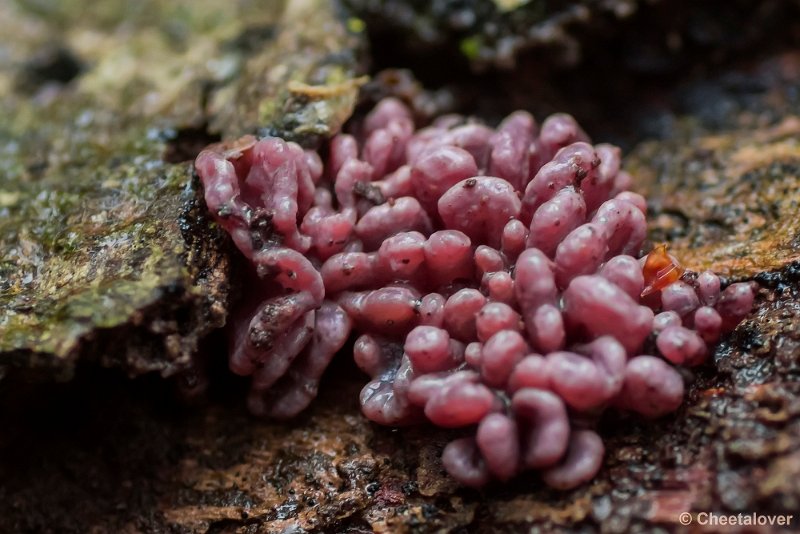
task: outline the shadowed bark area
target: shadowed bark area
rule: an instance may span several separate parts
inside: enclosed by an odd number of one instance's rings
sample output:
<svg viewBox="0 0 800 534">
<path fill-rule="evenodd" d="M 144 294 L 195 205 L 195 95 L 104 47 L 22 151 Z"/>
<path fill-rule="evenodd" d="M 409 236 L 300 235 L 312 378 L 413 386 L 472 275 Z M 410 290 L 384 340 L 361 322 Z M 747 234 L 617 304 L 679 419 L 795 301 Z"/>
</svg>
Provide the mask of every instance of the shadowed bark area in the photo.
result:
<svg viewBox="0 0 800 534">
<path fill-rule="evenodd" d="M 608 412 L 599 427 L 607 448 L 605 464 L 595 481 L 568 493 L 548 490 L 534 474 L 478 491 L 460 489 L 443 472 L 438 457 L 454 434 L 425 427 L 392 430 L 371 425 L 358 413 L 358 391 L 365 382 L 344 351 L 321 385 L 320 397 L 306 414 L 289 425 L 254 420 L 243 410 L 247 383 L 231 377 L 225 368 L 223 344 L 215 333 L 201 343 L 210 362 L 212 381 L 208 399 L 190 406 L 179 401 L 174 382 L 150 375 L 131 380 L 123 375 L 152 367 L 121 365 L 122 370 L 100 370 L 93 362 L 117 362 L 120 346 L 138 340 L 125 330 L 96 330 L 91 344 L 82 336 L 65 369 L 78 368 L 72 383 L 26 383 L 13 373 L 0 384 L 0 529 L 12 532 L 459 532 L 529 532 L 533 526 L 547 532 L 677 532 L 680 512 L 791 513 L 800 506 L 800 299 L 797 229 L 800 117 L 800 55 L 788 53 L 741 59 L 720 69 L 680 74 L 629 109 L 616 109 L 620 122 L 602 127 L 627 139 L 646 138 L 625 159 L 637 179 L 635 188 L 649 194 L 652 242 L 670 241 L 671 251 L 690 268 L 714 268 L 732 279 L 757 280 L 761 286 L 754 311 L 718 348 L 710 363 L 687 373 L 687 402 L 674 416 L 652 422 Z M 116 115 L 108 116 L 105 128 L 76 130 L 114 140 L 108 147 L 132 176 L 161 150 L 192 154 L 190 129 L 214 120 L 226 138 L 268 125 L 312 142 L 349 116 L 357 84 L 323 59 L 310 70 L 334 75 L 310 75 L 306 83 L 334 85 L 333 101 L 319 104 L 306 84 L 289 86 L 287 75 L 274 87 L 260 85 L 263 59 L 251 58 L 239 65 L 241 76 L 220 84 L 197 114 L 145 114 L 139 125 L 166 120 L 176 137 L 157 138 L 144 148 L 145 158 L 111 133 Z M 213 266 L 201 271 L 226 292 L 200 294 L 210 306 L 226 300 L 229 267 L 224 241 L 185 237 L 208 231 L 201 207 L 192 193 L 189 166 L 167 160 L 151 176 L 174 176 L 175 194 L 143 197 L 148 207 L 174 206 L 180 241 Z M 37 142 L 52 126 L 40 112 L 28 129 L 17 129 L 15 119 L 0 126 L 3 147 L 18 139 L 25 158 L 1 160 L 0 210 L 14 210 L 19 198 L 12 187 L 38 187 L 37 171 L 60 183 L 51 167 L 30 166 L 46 151 Z M 57 53 L 38 59 L 24 79 L 25 87 L 40 87 L 44 78 L 69 86 L 94 72 L 101 61 Z M 268 45 L 282 29 L 239 29 L 229 41 L 236 50 L 265 49 L 258 58 L 273 57 Z M 519 105 L 554 101 L 522 84 L 509 100 Z M 160 336 L 142 336 L 154 344 L 144 353 L 162 367 L 169 358 Z M 144 305 L 134 315 L 144 322 L 130 323 L 127 314 L 119 325 L 148 324 L 162 317 Z M 81 153 L 68 151 L 70 176 L 87 174 L 87 166 L 75 167 Z M 34 363 L 30 349 L 2 362 L 23 366 Z M 17 270 L 7 267 L 12 290 L 1 298 L 19 298 Z M 600 106 L 574 105 L 581 122 Z M 15 104 L 35 106 L 28 94 L 12 93 Z M 104 25 L 113 23 L 113 15 L 98 7 L 96 14 Z M 255 116 L 252 103 L 238 107 L 250 97 L 266 103 Z M 475 88 L 454 84 L 454 101 Z M 566 91 L 581 93 L 575 78 L 565 77 Z M 154 299 L 161 307 L 176 297 L 167 291 Z M 287 107 L 269 106 L 273 94 L 282 94 Z M 226 310 L 204 324 L 206 329 L 221 324 Z M 69 20 L 68 12 L 47 14 L 47 20 Z M 24 243 L 3 241 L 3 254 Z M 281 43 L 298 40 L 296 35 L 283 34 Z M 529 76 L 522 69 L 503 76 Z M 103 89 L 111 96 L 121 87 Z M 596 114 L 598 124 L 609 110 Z"/>
</svg>

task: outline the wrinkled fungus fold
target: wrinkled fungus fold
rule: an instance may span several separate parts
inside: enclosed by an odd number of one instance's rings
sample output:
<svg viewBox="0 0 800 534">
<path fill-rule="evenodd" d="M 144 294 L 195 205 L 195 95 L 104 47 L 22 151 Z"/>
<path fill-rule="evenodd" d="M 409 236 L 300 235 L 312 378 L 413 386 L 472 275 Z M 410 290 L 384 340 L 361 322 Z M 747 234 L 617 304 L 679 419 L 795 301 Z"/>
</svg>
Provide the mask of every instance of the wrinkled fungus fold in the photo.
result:
<svg viewBox="0 0 800 534">
<path fill-rule="evenodd" d="M 586 423 L 606 408 L 631 411 L 652 419 L 677 410 L 683 400 L 684 382 L 676 367 L 702 364 L 721 335 L 732 330 L 752 308 L 755 288 L 746 282 L 723 286 L 714 272 L 687 272 L 661 245 L 643 257 L 647 206 L 644 197 L 629 190 L 634 179 L 621 168 L 621 151 L 612 145 L 594 144 L 571 116 L 557 113 L 539 125 L 529 113 L 517 110 L 494 129 L 459 116 L 448 115 L 417 131 L 410 110 L 400 101 L 389 97 L 378 103 L 351 134 L 341 132 L 328 142 L 326 162 L 317 153 L 278 138 L 247 138 L 206 148 L 195 161 L 209 211 L 253 267 L 245 284 L 246 299 L 229 327 L 231 371 L 252 377 L 249 407 L 257 415 L 286 419 L 299 413 L 314 399 L 323 371 L 353 334 L 355 363 L 370 377 L 359 398 L 364 416 L 377 423 L 396 426 L 424 422 L 461 431 L 463 435 L 445 447 L 441 462 L 451 475 L 466 486 L 482 486 L 492 479 L 507 480 L 526 470 L 538 470 L 548 485 L 565 490 L 590 480 L 601 467 L 604 449 L 601 437 Z"/>
</svg>

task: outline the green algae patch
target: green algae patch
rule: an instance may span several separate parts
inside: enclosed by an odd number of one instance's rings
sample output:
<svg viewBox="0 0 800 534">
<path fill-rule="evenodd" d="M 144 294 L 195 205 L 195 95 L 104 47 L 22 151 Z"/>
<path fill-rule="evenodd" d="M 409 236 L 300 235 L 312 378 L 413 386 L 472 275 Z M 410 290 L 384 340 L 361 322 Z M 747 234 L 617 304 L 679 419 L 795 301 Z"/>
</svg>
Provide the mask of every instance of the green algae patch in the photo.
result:
<svg viewBox="0 0 800 534">
<path fill-rule="evenodd" d="M 186 366 L 201 337 L 223 323 L 227 300 L 229 262 L 224 254 L 226 242 L 209 226 L 197 224 L 203 217 L 188 165 L 171 165 L 133 151 L 120 161 L 100 162 L 98 157 L 88 159 L 76 169 L 45 170 L 39 179 L 2 178 L 3 201 L 0 235 L 0 364 L 16 366 L 45 366 L 68 375 L 81 356 L 108 365 L 120 365 L 132 374 L 154 370 L 169 374 Z"/>
<path fill-rule="evenodd" d="M 36 369 L 35 375 L 70 377 L 77 363 L 85 361 L 118 367 L 132 375 L 155 371 L 167 376 L 188 368 L 202 338 L 224 324 L 235 283 L 228 238 L 208 219 L 191 163 L 199 149 L 223 135 L 291 130 L 295 138 L 307 144 L 338 129 L 352 112 L 360 81 L 355 75 L 355 38 L 326 2 L 295 2 L 290 10 L 283 1 L 245 2 L 230 5 L 209 0 L 135 3 L 111 0 L 89 3 L 77 0 L 66 2 L 0 2 L 0 117 L 0 304 L 0 376 L 19 368 Z"/>
</svg>

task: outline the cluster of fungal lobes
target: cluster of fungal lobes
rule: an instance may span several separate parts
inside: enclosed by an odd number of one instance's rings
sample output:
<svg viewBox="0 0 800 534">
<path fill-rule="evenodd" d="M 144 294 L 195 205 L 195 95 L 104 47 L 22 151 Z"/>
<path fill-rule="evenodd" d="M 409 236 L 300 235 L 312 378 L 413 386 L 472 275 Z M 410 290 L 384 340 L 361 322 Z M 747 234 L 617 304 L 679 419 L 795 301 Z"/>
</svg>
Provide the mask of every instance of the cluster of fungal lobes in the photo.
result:
<svg viewBox="0 0 800 534">
<path fill-rule="evenodd" d="M 568 489 L 592 478 L 600 467 L 605 447 L 587 422 L 608 406 L 655 418 L 675 410 L 683 400 L 684 382 L 674 366 L 701 364 L 721 334 L 734 328 L 752 307 L 754 288 L 743 282 L 722 289 L 715 273 L 686 273 L 662 246 L 637 259 L 646 236 L 646 199 L 628 190 L 632 177 L 620 169 L 620 149 L 606 144 L 593 145 L 571 116 L 551 115 L 539 128 L 528 112 L 514 112 L 495 129 L 457 116 L 445 116 L 417 132 L 410 111 L 397 99 L 382 100 L 351 133 L 332 138 L 324 164 L 318 154 L 277 138 L 244 138 L 231 144 L 210 146 L 197 157 L 196 165 L 211 213 L 255 268 L 245 287 L 246 298 L 231 326 L 230 368 L 239 375 L 253 375 L 248 405 L 255 414 L 285 419 L 299 413 L 314 398 L 322 372 L 354 331 L 354 361 L 372 378 L 359 395 L 364 415 L 383 425 L 405 425 L 426 420 L 441 427 L 463 429 L 464 436 L 446 445 L 442 462 L 449 473 L 464 485 L 481 486 L 493 478 L 505 481 L 524 470 L 537 469 L 550 486 Z"/>
</svg>

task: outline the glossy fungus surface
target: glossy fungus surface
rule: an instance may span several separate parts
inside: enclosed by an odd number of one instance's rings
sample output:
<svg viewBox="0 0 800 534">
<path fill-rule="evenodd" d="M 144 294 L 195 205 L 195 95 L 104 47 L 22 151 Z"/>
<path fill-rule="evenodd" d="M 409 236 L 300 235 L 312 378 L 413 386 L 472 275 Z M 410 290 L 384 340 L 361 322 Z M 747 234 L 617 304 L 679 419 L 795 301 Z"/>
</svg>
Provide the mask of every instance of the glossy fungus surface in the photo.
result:
<svg viewBox="0 0 800 534">
<path fill-rule="evenodd" d="M 527 469 L 541 470 L 544 481 L 555 488 L 570 488 L 591 479 L 602 464 L 603 442 L 586 423 L 609 406 L 655 418 L 676 410 L 682 401 L 685 383 L 674 367 L 702 364 L 720 335 L 734 328 L 752 307 L 755 288 L 745 282 L 724 287 L 713 272 L 687 273 L 662 246 L 642 258 L 641 251 L 646 235 L 646 201 L 628 190 L 633 178 L 621 169 L 620 149 L 606 144 L 594 145 L 570 115 L 555 114 L 539 125 L 528 112 L 514 112 L 494 129 L 458 116 L 446 116 L 417 131 L 410 112 L 399 100 L 385 99 L 352 130 L 330 139 L 325 158 L 277 138 L 244 138 L 232 144 L 210 146 L 195 161 L 209 210 L 251 264 L 244 300 L 230 327 L 230 367 L 235 373 L 252 376 L 250 410 L 259 415 L 288 419 L 313 400 L 321 375 L 336 352 L 354 335 L 353 357 L 369 378 L 359 397 L 364 415 L 376 423 L 400 426 L 424 421 L 463 432 L 443 450 L 446 471 L 466 486 L 480 486 L 492 479 L 506 480 Z"/>
</svg>

